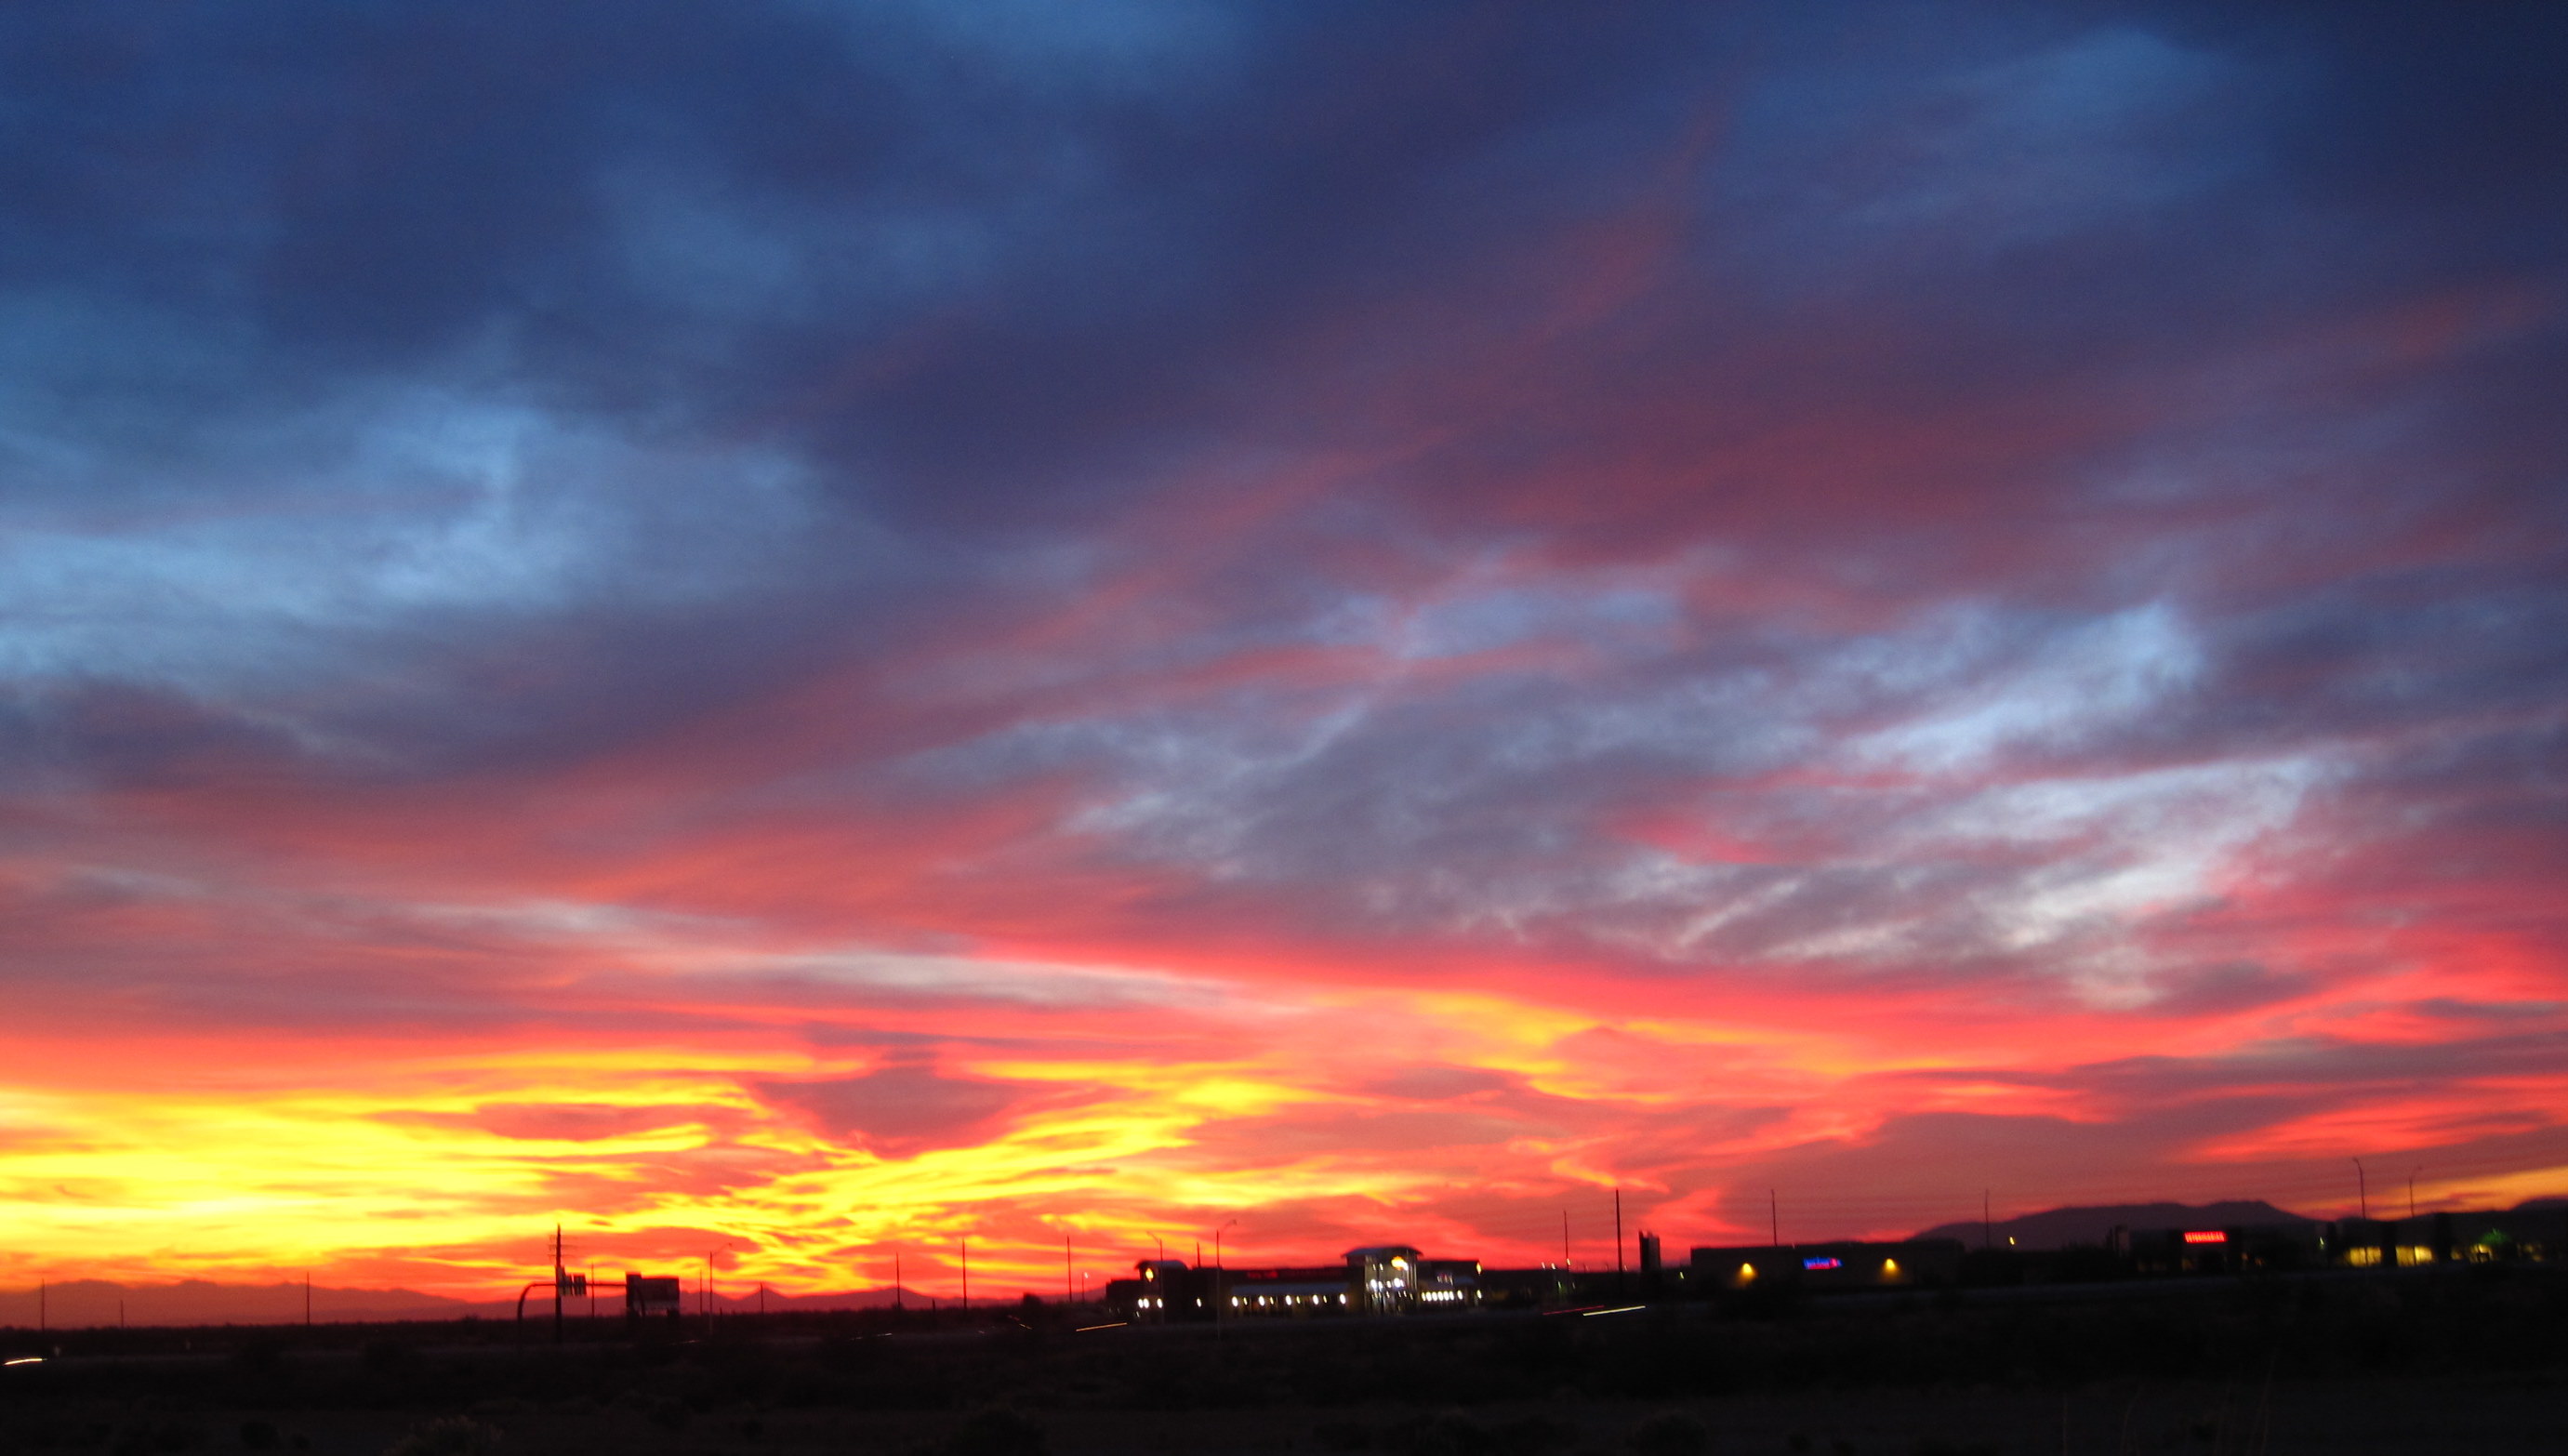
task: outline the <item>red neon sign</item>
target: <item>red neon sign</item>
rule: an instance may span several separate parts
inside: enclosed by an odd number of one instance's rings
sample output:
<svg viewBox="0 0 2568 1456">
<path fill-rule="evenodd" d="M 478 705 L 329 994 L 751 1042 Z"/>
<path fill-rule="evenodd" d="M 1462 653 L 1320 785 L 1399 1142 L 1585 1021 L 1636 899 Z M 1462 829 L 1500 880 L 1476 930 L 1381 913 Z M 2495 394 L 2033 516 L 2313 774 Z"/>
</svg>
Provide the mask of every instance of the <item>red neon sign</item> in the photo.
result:
<svg viewBox="0 0 2568 1456">
<path fill-rule="evenodd" d="M 2226 1239 L 2225 1231 L 2188 1231 L 2183 1233 L 2183 1241 L 2189 1245 L 2214 1245 L 2225 1244 Z"/>
</svg>

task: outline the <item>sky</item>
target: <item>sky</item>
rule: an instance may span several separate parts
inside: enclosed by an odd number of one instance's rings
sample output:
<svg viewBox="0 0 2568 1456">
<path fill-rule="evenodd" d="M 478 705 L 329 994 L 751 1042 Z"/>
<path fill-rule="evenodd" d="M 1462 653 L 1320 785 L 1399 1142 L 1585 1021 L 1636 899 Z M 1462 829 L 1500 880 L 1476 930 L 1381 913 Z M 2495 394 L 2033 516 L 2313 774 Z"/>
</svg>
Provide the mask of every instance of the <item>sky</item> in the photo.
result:
<svg viewBox="0 0 2568 1456">
<path fill-rule="evenodd" d="M 1310 1261 L 1386 1241 L 1496 1264 L 1613 1261 L 1612 1201 L 1669 1246 L 1880 1235 L 2073 1203 L 2261 1197 L 2314 1216 L 2499 1204 L 2568 1190 L 2568 14 L 2553 6 L 1047 3 L 326 4 L 0 8 L 0 1281 L 295 1278 L 485 1297 L 541 1275 L 556 1221 L 577 1264 L 822 1291 L 889 1282 L 951 1295 L 967 1240 L 978 1292 L 1050 1294 L 1152 1255 Z"/>
</svg>

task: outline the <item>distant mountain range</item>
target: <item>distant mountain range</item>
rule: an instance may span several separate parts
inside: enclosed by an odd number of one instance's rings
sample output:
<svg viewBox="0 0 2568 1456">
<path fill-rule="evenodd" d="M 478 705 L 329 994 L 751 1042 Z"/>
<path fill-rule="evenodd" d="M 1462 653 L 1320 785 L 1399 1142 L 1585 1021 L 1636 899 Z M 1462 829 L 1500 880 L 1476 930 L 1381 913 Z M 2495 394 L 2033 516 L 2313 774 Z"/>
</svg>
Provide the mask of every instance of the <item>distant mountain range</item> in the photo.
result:
<svg viewBox="0 0 2568 1456">
<path fill-rule="evenodd" d="M 2258 1200 L 2191 1206 L 2174 1202 L 2056 1209 L 1993 1223 L 1985 1232 L 1993 1246 L 2045 1250 L 2081 1245 L 2100 1245 L 2114 1226 L 2132 1230 L 2183 1228 L 2207 1229 L 2255 1225 L 2307 1225 L 2320 1222 Z M 1974 1249 L 1982 1244 L 1983 1227 L 1977 1220 L 1940 1225 L 1914 1236 L 1920 1239 L 1958 1239 Z M 2549 1196 L 2526 1201 L 2507 1213 L 2555 1210 L 2568 1205 L 2568 1198 Z M 2383 1209 L 2383 1217 L 2396 1217 L 2405 1210 Z"/>
<path fill-rule="evenodd" d="M 2318 1221 L 2279 1209 L 2264 1201 L 2231 1201 L 2195 1206 L 2169 1202 L 2055 1209 L 1992 1223 L 1984 1230 L 1992 1246 L 2047 1250 L 2082 1245 L 2101 1245 L 2113 1229 L 2219 1228 L 2246 1225 L 2307 1225 Z M 1978 1220 L 1940 1225 L 1913 1236 L 1919 1239 L 1956 1239 L 1975 1249 L 1983 1245 L 1984 1227 Z"/>
<path fill-rule="evenodd" d="M 304 1322 L 306 1292 L 302 1284 L 235 1285 L 196 1280 L 135 1285 L 88 1280 L 49 1285 L 41 1293 L 28 1287 L 0 1292 L 0 1326 L 33 1327 L 40 1320 L 59 1328 L 135 1325 L 290 1324 Z M 466 1301 L 403 1289 L 350 1289 L 315 1286 L 309 1291 L 311 1316 L 316 1322 L 351 1323 L 457 1319 L 468 1316 L 513 1319 L 515 1301 Z M 896 1292 L 880 1288 L 797 1296 L 768 1292 L 764 1307 L 771 1311 L 869 1309 L 893 1304 Z M 758 1292 L 716 1289 L 712 1302 L 717 1312 L 747 1312 L 761 1308 Z M 621 1284 L 601 1284 L 593 1308 L 598 1317 L 621 1317 Z M 550 1294 L 539 1289 L 526 1298 L 526 1317 L 551 1316 Z M 939 1297 L 901 1291 L 899 1301 L 922 1309 L 936 1303 Z M 574 1296 L 564 1307 L 573 1317 L 588 1317 L 591 1302 Z M 700 1308 L 692 1280 L 687 1282 L 685 1308 L 692 1314 Z"/>
</svg>

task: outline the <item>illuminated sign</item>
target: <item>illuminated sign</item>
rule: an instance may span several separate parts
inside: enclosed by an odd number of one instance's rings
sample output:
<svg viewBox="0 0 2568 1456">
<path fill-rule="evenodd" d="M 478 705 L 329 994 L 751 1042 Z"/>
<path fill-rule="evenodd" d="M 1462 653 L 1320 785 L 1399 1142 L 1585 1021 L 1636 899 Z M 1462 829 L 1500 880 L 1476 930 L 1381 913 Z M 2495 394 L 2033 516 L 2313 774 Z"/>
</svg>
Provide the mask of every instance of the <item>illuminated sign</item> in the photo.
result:
<svg viewBox="0 0 2568 1456">
<path fill-rule="evenodd" d="M 1840 1261 L 1835 1257 L 1817 1256 L 1802 1259 L 1802 1266 L 1805 1271 L 1835 1270 L 1841 1267 Z"/>
<path fill-rule="evenodd" d="M 2220 1245 L 2226 1243 L 2226 1234 L 2220 1231 L 2186 1231 L 2182 1236 L 2184 1243 L 2191 1245 Z"/>
</svg>

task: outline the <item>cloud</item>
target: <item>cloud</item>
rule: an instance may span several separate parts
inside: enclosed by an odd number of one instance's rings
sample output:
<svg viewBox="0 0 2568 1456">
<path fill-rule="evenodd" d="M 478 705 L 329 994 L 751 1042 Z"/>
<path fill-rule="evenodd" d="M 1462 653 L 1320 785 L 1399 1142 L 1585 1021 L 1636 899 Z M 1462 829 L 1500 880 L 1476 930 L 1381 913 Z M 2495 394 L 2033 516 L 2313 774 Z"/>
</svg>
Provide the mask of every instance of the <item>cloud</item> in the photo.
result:
<svg viewBox="0 0 2568 1456">
<path fill-rule="evenodd" d="M 1362 1091 L 1378 1096 L 1423 1101 L 1440 1101 L 1477 1097 L 1510 1089 L 1511 1079 L 1490 1071 L 1465 1066 L 1412 1066 L 1363 1083 Z"/>
<path fill-rule="evenodd" d="M 622 1139 L 672 1128 L 708 1124 L 727 1127 L 740 1121 L 737 1108 L 705 1105 L 630 1105 L 606 1103 L 485 1103 L 467 1113 L 392 1112 L 379 1115 L 386 1121 L 433 1127 L 472 1127 L 514 1141 L 583 1142 Z"/>
<path fill-rule="evenodd" d="M 855 1076 L 812 1080 L 762 1079 L 749 1083 L 749 1089 L 766 1102 L 801 1112 L 823 1136 L 890 1157 L 909 1157 L 935 1148 L 966 1146 L 990 1137 L 1008 1116 L 1042 1097 L 1045 1090 L 991 1079 L 946 1076 L 931 1065 L 894 1064 Z"/>
<path fill-rule="evenodd" d="M 2099 1193 L 2336 1197 L 2329 1161 L 2391 1146 L 2479 1161 L 2459 1187 L 2513 1187 L 2545 1170 L 2562 979 L 2560 759 L 2568 690 L 2568 433 L 2555 399 L 2568 339 L 2560 21 L 2155 5 L 2073 10 L 1633 6 L 1602 15 L 1310 6 L 688 6 L 645 2 L 399 12 L 285 4 L 248 19 L 19 7 L 1 14 L 0 473 L 1 1116 L 43 1135 L 0 1154 L 0 1244 L 79 1264 L 120 1238 L 236 1264 L 404 1226 L 345 1257 L 497 1282 L 520 1226 L 575 1204 L 639 1260 L 737 1229 L 747 1266 L 812 1282 L 839 1251 L 989 1224 L 1048 1259 L 1060 1220 L 1105 1244 L 1264 1198 L 1276 1250 L 1427 1232 L 1547 1257 L 1562 1204 L 1622 1184 L 1662 1227 L 1754 1232 L 1775 1188 L 1816 1228 L 1913 1229 L 2007 1179 Z"/>
</svg>

